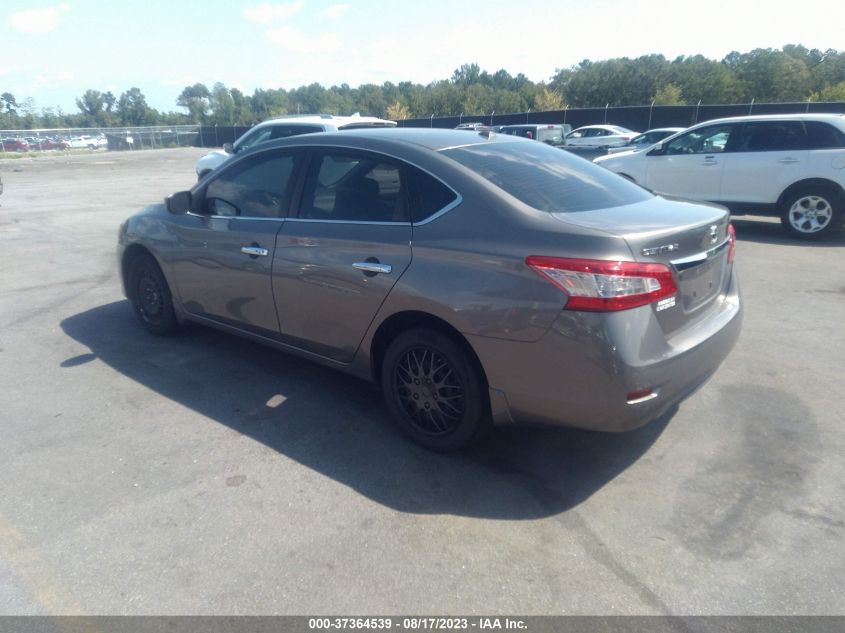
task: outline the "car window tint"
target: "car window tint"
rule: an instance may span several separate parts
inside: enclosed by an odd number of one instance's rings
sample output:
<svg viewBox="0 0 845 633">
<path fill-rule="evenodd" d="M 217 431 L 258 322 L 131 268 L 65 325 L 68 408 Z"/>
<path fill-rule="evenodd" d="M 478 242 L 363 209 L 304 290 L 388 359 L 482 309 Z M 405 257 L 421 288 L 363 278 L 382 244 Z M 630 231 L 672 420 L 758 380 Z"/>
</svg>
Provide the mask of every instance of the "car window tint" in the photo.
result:
<svg viewBox="0 0 845 633">
<path fill-rule="evenodd" d="M 420 222 L 430 217 L 446 207 L 457 199 L 457 195 L 440 181 L 427 173 L 412 167 L 407 167 L 406 172 L 411 183 L 409 201 L 410 214 L 412 222 Z"/>
<path fill-rule="evenodd" d="M 244 138 L 238 145 L 237 150 L 242 151 L 259 143 L 270 140 L 274 129 L 266 127 L 255 131 Z"/>
<path fill-rule="evenodd" d="M 845 148 L 845 132 L 842 131 L 827 123 L 816 121 L 807 121 L 806 127 L 808 138 L 808 149 L 815 149 Z"/>
<path fill-rule="evenodd" d="M 275 139 L 305 134 L 322 132 L 323 128 L 318 126 L 300 125 L 281 125 L 279 126 L 273 126 L 270 138 Z"/>
<path fill-rule="evenodd" d="M 731 124 L 719 124 L 721 125 L 706 126 L 689 132 L 669 142 L 665 147 L 665 155 L 691 154 L 706 153 L 717 153 L 724 152 L 735 126 Z"/>
<path fill-rule="evenodd" d="M 209 183 L 205 191 L 204 211 L 211 215 L 271 218 L 285 216 L 287 212 L 288 188 L 298 154 L 292 153 L 264 152 L 235 164 L 223 171 Z"/>
<path fill-rule="evenodd" d="M 539 127 L 537 130 L 537 140 L 554 145 L 559 145 L 563 143 L 563 132 L 561 128 L 557 127 Z"/>
<path fill-rule="evenodd" d="M 353 154 L 327 152 L 316 154 L 309 165 L 298 217 L 306 219 L 375 222 L 407 222 L 404 200 L 404 191 L 401 171 L 398 165 L 375 157 Z"/>
<path fill-rule="evenodd" d="M 807 144 L 806 132 L 802 121 L 760 121 L 758 122 L 747 122 L 742 126 L 732 147 L 732 151 L 745 152 L 782 151 L 805 149 Z"/>
<path fill-rule="evenodd" d="M 480 144 L 443 150 L 444 154 L 472 170 L 522 202 L 540 210 L 555 212 L 575 212 L 626 205 L 650 199 L 652 194 L 605 169 L 567 152 L 542 143 L 502 143 Z"/>
</svg>

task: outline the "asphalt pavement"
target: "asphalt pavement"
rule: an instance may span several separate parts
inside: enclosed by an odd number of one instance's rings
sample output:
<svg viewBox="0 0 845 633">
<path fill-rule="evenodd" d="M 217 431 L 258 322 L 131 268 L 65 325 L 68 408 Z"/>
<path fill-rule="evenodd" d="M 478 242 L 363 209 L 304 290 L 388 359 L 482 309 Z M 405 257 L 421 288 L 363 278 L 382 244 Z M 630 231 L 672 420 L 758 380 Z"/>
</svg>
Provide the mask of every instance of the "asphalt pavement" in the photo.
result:
<svg viewBox="0 0 845 633">
<path fill-rule="evenodd" d="M 737 264 L 747 312 L 739 345 L 712 379 L 674 412 L 635 432 L 613 435 L 554 429 L 504 429 L 468 453 L 440 456 L 415 447 L 392 428 L 379 394 L 367 383 L 216 331 L 192 326 L 170 340 L 150 336 L 139 326 L 121 293 L 114 249 L 119 223 L 131 213 L 195 182 L 193 165 L 204 150 L 191 148 L 0 160 L 4 190 L 0 205 L 0 614 L 678 614 L 842 614 L 845 609 L 845 446 L 843 380 L 845 373 L 845 235 L 811 245 L 790 240 L 771 219 L 737 218 Z"/>
</svg>

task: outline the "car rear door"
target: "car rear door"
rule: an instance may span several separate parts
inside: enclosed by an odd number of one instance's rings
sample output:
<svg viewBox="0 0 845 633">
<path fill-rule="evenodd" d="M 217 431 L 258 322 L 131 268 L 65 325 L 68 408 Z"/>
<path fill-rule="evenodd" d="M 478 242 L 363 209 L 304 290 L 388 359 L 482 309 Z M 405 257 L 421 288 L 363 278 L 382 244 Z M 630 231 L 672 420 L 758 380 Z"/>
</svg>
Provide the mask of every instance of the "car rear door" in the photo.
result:
<svg viewBox="0 0 845 633">
<path fill-rule="evenodd" d="M 720 197 L 721 185 L 725 164 L 724 156 L 729 149 L 730 139 L 736 128 L 736 124 L 724 123 L 697 128 L 675 138 L 667 143 L 660 149 L 651 150 L 646 157 L 646 167 L 645 180 L 642 184 L 660 194 L 664 194 L 702 201 L 718 201 Z"/>
<path fill-rule="evenodd" d="M 272 286 L 279 316 L 282 338 L 286 343 L 341 362 L 351 361 L 366 331 L 384 300 L 411 261 L 411 227 L 406 201 L 405 166 L 384 156 L 347 149 L 327 147 L 313 150 L 309 158 L 296 215 L 285 222 L 277 237 Z"/>
<path fill-rule="evenodd" d="M 737 133 L 732 152 L 724 155 L 725 165 L 721 189 L 721 201 L 748 204 L 771 204 L 776 202 L 779 195 L 789 184 L 800 180 L 806 168 L 808 139 L 805 123 L 799 120 L 746 121 Z"/>
<path fill-rule="evenodd" d="M 179 298 L 184 309 L 192 315 L 223 323 L 268 336 L 279 336 L 278 318 L 272 295 L 271 276 L 277 233 L 284 223 L 291 197 L 291 184 L 303 153 L 293 149 L 271 149 L 257 153 L 227 165 L 195 195 L 195 211 L 174 220 L 175 251 L 181 255 L 174 260 L 173 269 Z"/>
</svg>

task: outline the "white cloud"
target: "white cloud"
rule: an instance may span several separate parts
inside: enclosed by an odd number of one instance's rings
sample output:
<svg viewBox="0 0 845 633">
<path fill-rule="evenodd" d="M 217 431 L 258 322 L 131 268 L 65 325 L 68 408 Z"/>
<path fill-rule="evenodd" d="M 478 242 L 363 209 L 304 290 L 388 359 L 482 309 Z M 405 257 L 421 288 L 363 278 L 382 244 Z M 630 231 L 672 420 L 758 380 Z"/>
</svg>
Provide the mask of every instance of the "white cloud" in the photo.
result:
<svg viewBox="0 0 845 633">
<path fill-rule="evenodd" d="M 348 4 L 342 3 L 344 4 L 336 4 L 329 7 L 320 12 L 319 16 L 330 20 L 338 20 L 349 8 Z"/>
<path fill-rule="evenodd" d="M 307 36 L 300 31 L 289 27 L 281 27 L 267 31 L 267 37 L 270 41 L 280 45 L 289 50 L 302 53 L 324 53 L 338 50 L 341 46 L 339 38 L 333 34 L 325 34 L 315 37 Z"/>
<path fill-rule="evenodd" d="M 14 29 L 20 32 L 30 34 L 40 34 L 52 32 L 58 26 L 60 19 L 60 15 L 67 12 L 70 7 L 66 4 L 61 4 L 53 7 L 31 9 L 17 12 L 12 15 L 9 21 L 10 26 Z"/>
<path fill-rule="evenodd" d="M 294 0 L 294 2 L 276 5 L 267 3 L 252 7 L 248 7 L 243 11 L 248 20 L 259 23 L 264 24 L 276 21 L 282 21 L 302 11 L 304 5 L 303 0 Z"/>
</svg>

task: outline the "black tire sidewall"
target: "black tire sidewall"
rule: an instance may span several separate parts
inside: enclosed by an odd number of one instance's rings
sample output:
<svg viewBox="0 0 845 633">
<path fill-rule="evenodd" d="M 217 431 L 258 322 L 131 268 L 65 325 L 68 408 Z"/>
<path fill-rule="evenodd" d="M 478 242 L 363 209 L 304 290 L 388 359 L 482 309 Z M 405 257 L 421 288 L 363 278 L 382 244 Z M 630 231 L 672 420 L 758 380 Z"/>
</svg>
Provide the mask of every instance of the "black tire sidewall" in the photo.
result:
<svg viewBox="0 0 845 633">
<path fill-rule="evenodd" d="M 402 333 L 391 343 L 386 352 L 382 363 L 381 382 L 387 407 L 392 417 L 401 430 L 414 441 L 427 449 L 444 452 L 459 450 L 471 444 L 483 435 L 489 424 L 485 399 L 485 389 L 478 370 L 466 352 L 450 338 L 434 330 L 416 329 Z M 396 365 L 406 352 L 417 347 L 427 347 L 442 355 L 452 366 L 465 390 L 466 395 L 464 415 L 455 430 L 443 436 L 434 436 L 428 435 L 416 428 L 399 402 L 393 380 Z"/>
<path fill-rule="evenodd" d="M 135 313 L 138 319 L 145 328 L 153 334 L 162 335 L 168 334 L 175 330 L 177 323 L 172 302 L 172 295 L 166 280 L 156 261 L 150 255 L 139 255 L 133 259 L 130 265 L 128 280 L 130 292 L 130 299 Z M 154 278 L 159 286 L 163 303 L 161 315 L 155 320 L 145 317 L 139 301 L 139 284 L 143 275 L 148 273 Z"/>
<path fill-rule="evenodd" d="M 781 210 L 780 218 L 783 227 L 793 237 L 805 240 L 814 240 L 824 238 L 841 229 L 842 219 L 842 209 L 843 205 L 842 196 L 836 192 L 829 189 L 808 187 L 798 191 L 785 198 Z M 832 216 L 828 225 L 820 231 L 813 233 L 806 233 L 796 230 L 792 225 L 789 218 L 790 208 L 800 199 L 808 196 L 817 196 L 827 201 L 832 210 Z"/>
</svg>

